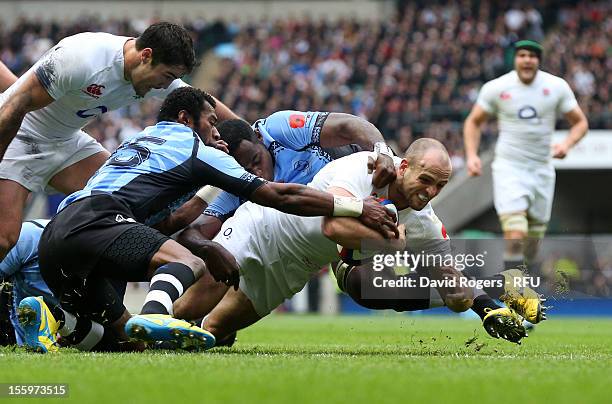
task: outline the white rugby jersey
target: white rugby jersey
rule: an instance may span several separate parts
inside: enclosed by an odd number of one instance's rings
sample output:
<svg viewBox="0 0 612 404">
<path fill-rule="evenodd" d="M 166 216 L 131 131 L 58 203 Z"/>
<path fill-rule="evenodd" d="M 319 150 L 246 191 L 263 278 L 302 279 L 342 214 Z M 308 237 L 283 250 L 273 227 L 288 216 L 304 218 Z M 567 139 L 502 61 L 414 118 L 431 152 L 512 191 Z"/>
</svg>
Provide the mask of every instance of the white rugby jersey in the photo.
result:
<svg viewBox="0 0 612 404">
<path fill-rule="evenodd" d="M 533 82 L 527 85 L 519 80 L 518 73 L 514 70 L 483 85 L 476 103 L 488 113 L 497 117 L 499 129 L 499 137 L 496 147 L 496 157 L 513 161 L 550 163 L 551 158 L 550 146 L 557 116 L 567 113 L 577 106 L 577 101 L 568 83 L 563 79 L 546 72 L 538 70 Z"/>
<path fill-rule="evenodd" d="M 131 83 L 124 78 L 124 64 L 123 45 L 131 38 L 104 33 L 91 33 L 87 32 L 64 38 L 44 55 L 38 62 L 0 97 L 0 105 L 11 95 L 28 74 L 35 74 L 48 93 L 55 101 L 46 107 L 29 113 L 24 118 L 21 129 L 35 135 L 49 139 L 64 139 L 69 137 L 99 115 L 151 97 L 163 98 L 173 90 L 188 85 L 180 79 L 174 80 L 167 89 L 153 89 L 143 97 L 137 96 Z"/>
<path fill-rule="evenodd" d="M 259 228 L 257 234 L 252 234 L 263 253 L 264 265 L 270 265 L 280 261 L 285 262 L 285 268 L 289 268 L 289 263 L 300 263 L 301 268 L 309 272 L 318 271 L 322 266 L 338 259 L 337 244 L 324 236 L 321 229 L 322 217 L 305 217 L 286 214 L 271 208 L 265 208 L 261 210 L 266 228 Z M 386 197 L 387 189 L 374 189 L 372 182 L 373 173 L 368 173 L 367 162 L 371 152 L 360 152 L 332 161 L 320 170 L 309 186 L 324 191 L 333 186 L 344 188 L 358 198 L 364 198 L 375 194 L 379 197 Z M 442 223 L 435 214 L 430 203 L 419 212 L 409 208 L 399 211 L 399 222 L 406 225 L 408 249 L 417 253 L 446 254 L 451 252 L 449 239 Z M 237 214 L 244 209 L 251 209 L 255 207 L 250 201 L 238 208 Z M 396 158 L 396 164 L 400 163 L 402 159 Z"/>
</svg>

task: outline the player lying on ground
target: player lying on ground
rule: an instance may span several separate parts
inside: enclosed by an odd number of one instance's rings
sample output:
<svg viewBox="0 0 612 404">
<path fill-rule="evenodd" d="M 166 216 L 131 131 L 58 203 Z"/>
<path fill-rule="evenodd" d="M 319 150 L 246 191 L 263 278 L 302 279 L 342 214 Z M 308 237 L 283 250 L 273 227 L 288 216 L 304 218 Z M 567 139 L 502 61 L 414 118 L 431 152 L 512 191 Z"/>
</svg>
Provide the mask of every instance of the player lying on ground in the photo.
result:
<svg viewBox="0 0 612 404">
<path fill-rule="evenodd" d="M 380 240 L 380 235 L 352 220 L 330 220 L 326 218 L 303 218 L 281 213 L 247 202 L 240 207 L 232 218 L 225 222 L 215 240 L 227 248 L 237 260 L 241 275 L 239 290 L 229 289 L 221 300 L 204 320 L 203 327 L 212 333 L 221 341 L 240 329 L 255 323 L 284 301 L 302 289 L 309 279 L 324 265 L 338 258 L 337 244 L 352 249 L 359 249 L 365 239 Z M 451 174 L 450 161 L 445 149 L 439 142 L 429 139 L 420 139 L 408 150 L 406 158 L 398 162 L 397 179 L 387 187 L 374 190 L 371 172 L 366 168 L 370 153 L 358 153 L 329 163 L 315 177 L 310 186 L 339 195 L 361 197 L 373 194 L 389 199 L 398 207 L 400 223 L 412 231 L 425 232 L 419 239 L 434 241 L 443 253 L 447 251 L 440 225 L 428 202 L 439 193 Z M 130 336 L 146 341 L 173 340 L 174 326 L 168 316 L 134 316 L 125 327 Z M 440 288 L 439 292 L 446 305 L 457 312 L 467 310 L 472 304 L 472 288 Z M 462 276 L 451 269 L 434 269 L 432 276 L 437 279 Z M 402 235 L 398 241 L 409 243 L 410 239 Z"/>
<path fill-rule="evenodd" d="M 303 128 L 291 128 L 290 118 L 294 113 L 288 111 L 276 113 L 264 120 L 257 121 L 254 127 L 270 139 L 266 154 L 266 146 L 253 132 L 245 122 L 237 120 L 228 120 L 219 125 L 221 137 L 227 141 L 230 149 L 237 159 L 253 171 L 269 175 L 274 171 L 276 180 L 286 178 L 291 181 L 302 181 L 311 179 L 318 170 L 297 170 L 301 166 L 321 166 L 319 152 L 309 154 L 310 161 L 306 160 L 301 153 L 287 147 L 287 139 L 304 139 L 296 145 L 308 144 L 314 130 L 314 125 L 307 125 Z M 180 242 L 196 253 L 201 242 L 213 238 L 218 232 L 223 221 L 227 219 L 241 202 L 237 197 L 225 193 L 213 201 L 206 212 L 176 238 Z M 193 287 L 189 288 L 183 297 L 176 302 L 173 309 L 176 317 L 192 321 L 196 321 L 208 314 L 227 290 L 225 286 L 216 282 L 209 274 L 200 278 Z M 486 295 L 478 295 L 472 309 L 478 313 L 483 320 L 487 318 L 484 326 L 493 337 L 507 336 L 512 340 L 522 334 L 521 330 L 514 332 L 491 328 L 490 324 L 499 320 L 500 315 L 504 321 L 514 317 L 511 312 L 498 306 Z M 387 296 L 382 304 L 373 301 L 363 302 L 365 307 L 385 309 L 392 308 L 397 310 L 415 310 L 414 301 L 423 297 L 429 291 L 421 290 L 408 289 L 402 296 Z M 332 124 L 328 119 L 323 126 L 321 141 L 325 141 L 327 136 L 337 136 L 341 126 Z M 520 314 L 534 312 L 523 308 L 523 306 L 539 306 L 539 299 L 519 304 L 514 302 L 514 306 Z M 351 273 L 350 283 L 360 282 L 361 271 L 342 271 L 346 274 Z M 362 303 L 361 295 L 354 289 L 346 290 L 358 303 Z M 362 123 L 353 125 L 353 132 L 369 127 Z M 403 300 L 410 301 L 401 309 L 397 302 Z M 377 185 L 377 173 L 375 169 L 373 181 Z M 357 134 L 354 140 L 358 139 L 364 135 Z M 296 161 L 307 162 L 299 166 Z M 348 132 L 344 129 L 344 137 L 347 138 Z M 308 120 L 313 123 L 314 116 Z M 249 156 L 255 156 L 252 162 Z M 381 187 L 386 184 L 376 186 Z"/>
<path fill-rule="evenodd" d="M 51 334 L 58 330 L 62 336 L 77 334 L 84 328 L 91 329 L 91 320 L 100 323 L 120 338 L 125 337 L 123 326 L 130 316 L 108 280 L 139 281 L 152 279 L 166 279 L 162 291 L 171 293 L 171 299 L 158 301 L 157 297 L 168 294 L 154 288 L 150 291 L 143 312 L 156 312 L 169 306 L 209 267 L 214 278 L 229 285 L 238 286 L 238 269 L 234 260 L 220 244 L 211 242 L 200 251 L 199 258 L 151 226 L 159 224 L 203 186 L 209 184 L 234 193 L 250 200 L 294 214 L 315 216 L 350 215 L 386 235 L 397 236 L 394 216 L 372 198 L 363 199 L 340 197 L 300 185 L 268 182 L 247 172 L 231 156 L 203 144 L 214 136 L 216 119 L 214 99 L 200 90 L 186 87 L 173 91 L 162 104 L 157 125 L 147 128 L 136 137 L 123 143 L 92 178 L 84 189 L 68 196 L 60 205 L 57 214 L 43 232 L 39 247 L 40 268 L 44 279 L 62 307 L 52 308 L 50 314 L 43 303 L 29 307 L 22 302 L 20 309 L 29 314 L 25 332 L 39 333 L 42 321 L 52 325 Z M 41 340 L 40 350 L 50 349 L 52 345 Z M 168 235 L 178 230 L 165 226 Z M 189 324 L 185 323 L 182 331 L 189 332 Z"/>
<path fill-rule="evenodd" d="M 279 111 L 266 118 L 256 121 L 252 128 L 243 120 L 228 120 L 221 123 L 218 128 L 222 138 L 227 144 L 231 155 L 250 172 L 268 180 L 306 184 L 310 182 L 318 171 L 333 159 L 364 149 L 377 151 L 371 162 L 374 172 L 373 183 L 380 187 L 384 186 L 395 179 L 395 169 L 391 151 L 382 143 L 383 137 L 375 126 L 365 120 L 349 114 L 321 112 Z M 177 240 L 196 254 L 200 246 L 200 240 L 210 240 L 217 234 L 223 222 L 232 215 L 245 200 L 224 191 L 210 205 L 200 217 L 178 236 Z M 214 307 L 226 290 L 223 285 L 216 282 L 209 274 L 204 274 L 189 291 L 190 303 L 179 308 L 181 318 L 193 319 L 198 317 L 202 307 Z"/>
</svg>

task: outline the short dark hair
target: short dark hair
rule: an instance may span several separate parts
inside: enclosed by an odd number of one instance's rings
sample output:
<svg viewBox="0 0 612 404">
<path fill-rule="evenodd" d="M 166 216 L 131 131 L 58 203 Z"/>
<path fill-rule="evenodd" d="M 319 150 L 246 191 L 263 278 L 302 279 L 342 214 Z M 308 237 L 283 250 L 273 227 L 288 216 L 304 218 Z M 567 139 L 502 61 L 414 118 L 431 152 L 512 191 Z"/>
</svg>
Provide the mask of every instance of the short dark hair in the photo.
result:
<svg viewBox="0 0 612 404">
<path fill-rule="evenodd" d="M 228 144 L 229 153 L 232 154 L 240 145 L 243 140 L 249 141 L 253 143 L 258 143 L 259 139 L 250 125 L 245 121 L 241 119 L 232 119 L 230 120 L 226 120 L 220 123 L 216 126 L 222 140 Z"/>
<path fill-rule="evenodd" d="M 207 104 L 214 109 L 216 106 L 216 101 L 211 95 L 199 89 L 193 87 L 185 86 L 173 90 L 165 99 L 161 106 L 157 118 L 158 122 L 165 121 L 172 121 L 176 122 L 180 111 L 185 109 L 192 117 L 196 125 L 199 125 L 200 116 Z"/>
<path fill-rule="evenodd" d="M 195 54 L 191 37 L 185 28 L 176 24 L 165 22 L 158 22 L 148 27 L 136 40 L 135 46 L 138 51 L 148 48 L 152 48 L 152 61 L 153 65 L 160 63 L 172 66 L 186 66 L 188 74 L 192 71 L 195 65 Z"/>
</svg>

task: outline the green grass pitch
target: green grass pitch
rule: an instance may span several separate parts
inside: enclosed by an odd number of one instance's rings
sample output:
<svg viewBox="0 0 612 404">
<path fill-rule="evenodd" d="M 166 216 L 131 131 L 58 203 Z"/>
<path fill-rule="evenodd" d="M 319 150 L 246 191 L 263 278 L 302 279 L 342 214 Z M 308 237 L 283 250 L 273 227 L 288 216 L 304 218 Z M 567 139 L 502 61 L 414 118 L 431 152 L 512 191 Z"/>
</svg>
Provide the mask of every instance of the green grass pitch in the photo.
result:
<svg viewBox="0 0 612 404">
<path fill-rule="evenodd" d="M 581 319 L 553 318 L 545 322 L 520 346 L 488 337 L 476 319 L 385 314 L 383 315 L 334 317 L 275 315 L 240 333 L 235 347 L 194 354 L 163 351 L 131 354 L 99 354 L 70 351 L 44 355 L 29 353 L 13 347 L 0 349 L 0 382 L 48 382 L 69 383 L 69 399 L 38 399 L 45 402 L 112 403 L 185 403 L 189 402 L 222 403 L 303 403 L 453 402 L 472 403 L 580 403 L 609 402 L 612 383 L 612 319 Z"/>
</svg>

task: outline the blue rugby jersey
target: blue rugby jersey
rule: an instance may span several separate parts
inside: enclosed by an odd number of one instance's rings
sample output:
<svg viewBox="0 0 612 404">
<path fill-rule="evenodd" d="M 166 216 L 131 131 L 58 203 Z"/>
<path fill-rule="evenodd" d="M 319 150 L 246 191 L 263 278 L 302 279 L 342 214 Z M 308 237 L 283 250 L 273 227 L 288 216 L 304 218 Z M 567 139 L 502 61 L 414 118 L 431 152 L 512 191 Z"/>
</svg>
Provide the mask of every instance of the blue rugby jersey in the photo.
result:
<svg viewBox="0 0 612 404">
<path fill-rule="evenodd" d="M 255 121 L 253 128 L 259 130 L 262 136 L 264 144 L 271 153 L 274 159 L 274 182 L 309 184 L 317 172 L 332 160 L 362 150 L 356 145 L 352 145 L 335 148 L 322 148 L 320 144 L 320 137 L 322 128 L 330 112 L 304 112 L 287 110 L 273 113 L 269 117 Z M 225 220 L 246 200 L 227 192 L 223 192 L 205 209 L 205 214 Z"/>
<path fill-rule="evenodd" d="M 0 262 L 0 276 L 3 281 L 12 283 L 13 287 L 13 301 L 10 316 L 11 322 L 15 330 L 16 340 L 19 345 L 23 345 L 24 339 L 24 331 L 20 325 L 17 316 L 17 308 L 22 299 L 29 296 L 43 296 L 53 304 L 57 304 L 57 301 L 42 278 L 39 268 L 38 255 L 38 246 L 41 235 L 44 229 L 49 220 L 37 220 L 23 223 L 17 244 L 13 247 L 3 261 Z"/>
<path fill-rule="evenodd" d="M 148 127 L 134 137 L 122 143 L 118 148 L 88 182 L 84 189 L 76 192 L 64 199 L 58 208 L 58 212 L 73 202 L 93 195 L 108 194 L 126 205 L 132 211 L 134 220 L 147 225 L 154 225 L 164 219 L 195 195 L 198 189 L 205 185 L 212 185 L 246 198 L 266 181 L 246 171 L 234 158 L 219 150 L 206 146 L 192 129 L 177 122 L 159 122 L 154 126 Z"/>
</svg>

